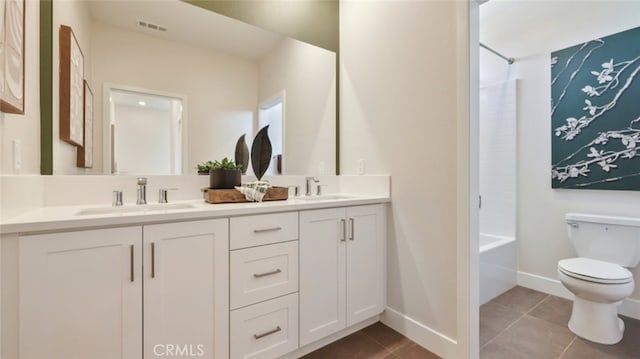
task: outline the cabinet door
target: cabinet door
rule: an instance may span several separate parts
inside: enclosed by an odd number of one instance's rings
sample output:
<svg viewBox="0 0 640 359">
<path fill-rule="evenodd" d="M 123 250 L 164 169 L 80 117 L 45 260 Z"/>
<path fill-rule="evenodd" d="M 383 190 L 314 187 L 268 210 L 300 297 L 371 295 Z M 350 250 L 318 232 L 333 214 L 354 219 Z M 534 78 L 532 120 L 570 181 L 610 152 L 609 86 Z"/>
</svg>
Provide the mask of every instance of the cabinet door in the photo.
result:
<svg viewBox="0 0 640 359">
<path fill-rule="evenodd" d="M 347 326 L 350 326 L 382 312 L 385 306 L 386 276 L 386 218 L 383 205 L 363 206 L 351 207 L 347 209 L 348 231 L 346 267 L 347 285 Z"/>
<path fill-rule="evenodd" d="M 345 304 L 346 287 L 345 274 L 345 209 L 327 209 L 300 212 L 300 237 L 299 241 L 300 255 L 300 285 L 299 289 L 300 301 L 300 347 L 345 328 L 346 309 Z"/>
<path fill-rule="evenodd" d="M 140 271 L 141 265 L 141 227 L 107 229 L 26 236 L 19 238 L 20 322 L 20 359 L 118 359 L 139 359 L 142 355 L 142 280 Z"/>
<path fill-rule="evenodd" d="M 210 359 L 228 357 L 228 219 L 219 219 L 143 226 L 144 286 L 144 358 L 164 358 L 172 356 L 193 356 Z"/>
</svg>

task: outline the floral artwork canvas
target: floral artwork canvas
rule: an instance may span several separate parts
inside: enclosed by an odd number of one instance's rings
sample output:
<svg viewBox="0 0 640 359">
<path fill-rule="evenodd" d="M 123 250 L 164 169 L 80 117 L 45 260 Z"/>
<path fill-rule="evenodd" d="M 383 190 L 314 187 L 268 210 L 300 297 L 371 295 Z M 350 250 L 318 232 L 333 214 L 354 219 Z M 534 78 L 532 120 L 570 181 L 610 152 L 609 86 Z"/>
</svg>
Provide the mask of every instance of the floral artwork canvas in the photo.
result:
<svg viewBox="0 0 640 359">
<path fill-rule="evenodd" d="M 640 122 L 640 31 L 639 27 L 560 50 L 551 53 L 552 188 L 608 189 L 613 190 L 640 190 Z"/>
</svg>

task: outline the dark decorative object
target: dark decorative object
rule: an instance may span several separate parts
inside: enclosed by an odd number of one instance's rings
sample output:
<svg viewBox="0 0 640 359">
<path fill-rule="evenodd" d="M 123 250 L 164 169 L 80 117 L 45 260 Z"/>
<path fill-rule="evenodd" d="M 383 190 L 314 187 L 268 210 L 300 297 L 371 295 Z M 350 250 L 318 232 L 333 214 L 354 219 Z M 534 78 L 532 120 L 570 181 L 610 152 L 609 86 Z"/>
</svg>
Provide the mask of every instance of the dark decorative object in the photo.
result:
<svg viewBox="0 0 640 359">
<path fill-rule="evenodd" d="M 215 189 L 234 189 L 235 186 L 241 186 L 241 170 L 239 169 L 230 170 L 226 169 L 212 169 L 210 172 L 210 188 Z"/>
<path fill-rule="evenodd" d="M 275 156 L 276 162 L 276 173 L 278 174 L 282 174 L 282 154 L 279 154 Z"/>
<path fill-rule="evenodd" d="M 210 170 L 210 188 L 215 189 L 234 189 L 235 186 L 241 186 L 241 169 L 232 161 L 228 160 L 228 158 L 225 158 L 221 161 L 215 161 Z"/>
<path fill-rule="evenodd" d="M 241 170 L 243 175 L 247 172 L 249 161 L 249 150 L 245 140 L 245 134 L 243 134 L 238 140 L 236 144 L 235 153 L 235 163 L 239 166 Z"/>
<path fill-rule="evenodd" d="M 251 150 L 251 163 L 254 173 L 258 180 L 260 180 L 268 168 L 271 161 L 272 148 L 270 140 L 268 136 L 268 132 L 269 124 L 260 130 L 254 138 Z"/>
</svg>

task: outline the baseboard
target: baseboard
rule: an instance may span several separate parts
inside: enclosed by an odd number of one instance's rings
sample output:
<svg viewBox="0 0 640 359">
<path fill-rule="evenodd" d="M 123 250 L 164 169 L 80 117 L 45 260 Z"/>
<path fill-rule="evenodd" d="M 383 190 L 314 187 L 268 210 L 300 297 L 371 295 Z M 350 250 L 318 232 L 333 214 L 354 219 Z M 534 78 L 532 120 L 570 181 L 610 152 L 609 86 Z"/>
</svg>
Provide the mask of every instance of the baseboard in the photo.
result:
<svg viewBox="0 0 640 359">
<path fill-rule="evenodd" d="M 517 278 L 517 284 L 521 286 L 525 287 L 545 293 L 573 300 L 573 294 L 566 289 L 559 280 L 541 276 L 525 272 L 518 271 Z M 618 309 L 619 314 L 636 319 L 640 320 L 640 300 L 631 298 L 626 298 Z"/>
<path fill-rule="evenodd" d="M 386 325 L 431 351 L 441 357 L 446 358 L 456 358 L 458 353 L 457 341 L 437 331 L 394 309 L 387 307 L 381 316 L 381 321 Z"/>
</svg>

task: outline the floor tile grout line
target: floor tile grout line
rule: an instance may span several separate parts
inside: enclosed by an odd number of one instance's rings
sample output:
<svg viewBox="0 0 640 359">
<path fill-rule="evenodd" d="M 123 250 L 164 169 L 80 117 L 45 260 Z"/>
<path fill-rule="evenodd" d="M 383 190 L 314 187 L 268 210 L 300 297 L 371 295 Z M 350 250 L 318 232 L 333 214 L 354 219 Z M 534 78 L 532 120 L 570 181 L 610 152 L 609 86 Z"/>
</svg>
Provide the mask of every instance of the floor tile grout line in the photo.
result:
<svg viewBox="0 0 640 359">
<path fill-rule="evenodd" d="M 501 335 L 509 329 L 524 317 L 528 314 L 524 313 L 516 319 L 492 338 L 485 343 L 485 344 L 481 346 L 480 350 L 481 350 L 489 344 L 491 343 Z"/>
<path fill-rule="evenodd" d="M 541 304 L 543 302 L 550 296 L 548 294 L 539 301 L 531 308 L 526 312 L 525 312 L 496 335 L 480 347 L 480 351 L 481 350 L 489 344 L 491 343 L 501 335 L 513 326 L 519 321 L 526 316 L 535 308 Z M 516 310 L 515 309 L 496 302 L 492 302 L 496 304 L 512 309 Z"/>
<path fill-rule="evenodd" d="M 565 347 L 563 351 L 558 358 L 559 359 L 561 359 L 565 354 L 571 346 L 577 339 L 577 336 L 574 335 L 574 337 L 569 344 Z"/>
<path fill-rule="evenodd" d="M 537 303 L 525 313 L 527 315 L 537 308 L 538 307 L 550 297 L 550 295 L 548 294 L 544 297 Z"/>
<path fill-rule="evenodd" d="M 364 335 L 375 343 L 381 346 L 387 353 L 387 355 L 389 354 L 393 354 L 398 348 L 395 350 L 390 350 L 388 347 L 381 343 L 370 335 L 362 330 L 359 331 L 364 334 Z M 402 345 L 399 347 L 405 347 L 406 345 L 407 344 L 412 342 L 410 340 L 409 342 Z"/>
</svg>

